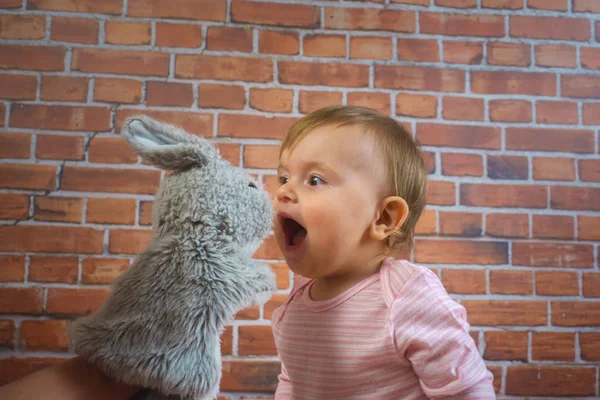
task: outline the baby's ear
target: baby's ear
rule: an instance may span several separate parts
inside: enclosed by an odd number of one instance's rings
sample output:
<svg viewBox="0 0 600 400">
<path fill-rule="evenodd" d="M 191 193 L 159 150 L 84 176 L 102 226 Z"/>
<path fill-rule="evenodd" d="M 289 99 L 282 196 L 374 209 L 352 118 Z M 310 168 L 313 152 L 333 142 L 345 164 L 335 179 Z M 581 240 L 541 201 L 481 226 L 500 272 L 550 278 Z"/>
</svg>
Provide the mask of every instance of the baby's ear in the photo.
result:
<svg viewBox="0 0 600 400">
<path fill-rule="evenodd" d="M 122 133 L 127 141 L 140 156 L 152 164 L 162 169 L 169 170 L 180 170 L 195 166 L 198 167 L 218 158 L 218 151 L 204 139 L 190 134 L 174 126 L 157 121 L 146 116 L 141 115 L 128 118 L 124 123 Z"/>
</svg>

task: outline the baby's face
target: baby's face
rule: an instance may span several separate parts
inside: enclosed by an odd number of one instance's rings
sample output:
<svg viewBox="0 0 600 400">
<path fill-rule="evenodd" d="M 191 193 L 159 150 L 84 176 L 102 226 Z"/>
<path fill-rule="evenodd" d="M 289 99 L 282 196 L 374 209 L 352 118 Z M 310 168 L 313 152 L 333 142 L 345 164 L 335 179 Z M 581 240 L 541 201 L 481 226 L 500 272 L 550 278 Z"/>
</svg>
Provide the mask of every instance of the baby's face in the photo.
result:
<svg viewBox="0 0 600 400">
<path fill-rule="evenodd" d="M 360 252 L 368 238 L 367 229 L 375 219 L 385 181 L 383 162 L 370 135 L 365 134 L 362 128 L 357 126 L 340 127 L 324 126 L 311 131 L 292 151 L 283 151 L 278 170 L 279 186 L 274 199 L 274 207 L 277 215 L 274 226 L 275 236 L 289 266 L 294 272 L 309 278 L 320 278 L 340 272 L 361 259 Z"/>
</svg>

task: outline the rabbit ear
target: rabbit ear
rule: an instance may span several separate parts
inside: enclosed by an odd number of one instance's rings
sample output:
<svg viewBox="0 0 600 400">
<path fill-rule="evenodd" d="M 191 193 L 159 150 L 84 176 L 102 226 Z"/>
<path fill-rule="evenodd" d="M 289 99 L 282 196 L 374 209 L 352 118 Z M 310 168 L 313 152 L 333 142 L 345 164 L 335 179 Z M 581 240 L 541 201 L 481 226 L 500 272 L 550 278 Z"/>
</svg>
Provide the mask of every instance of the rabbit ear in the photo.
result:
<svg viewBox="0 0 600 400">
<path fill-rule="evenodd" d="M 143 115 L 132 117 L 126 120 L 122 132 L 123 136 L 138 154 L 155 166 L 167 170 L 180 170 L 195 166 L 202 166 L 219 157 L 217 149 L 204 139 L 190 134 L 174 126 L 157 121 Z"/>
</svg>

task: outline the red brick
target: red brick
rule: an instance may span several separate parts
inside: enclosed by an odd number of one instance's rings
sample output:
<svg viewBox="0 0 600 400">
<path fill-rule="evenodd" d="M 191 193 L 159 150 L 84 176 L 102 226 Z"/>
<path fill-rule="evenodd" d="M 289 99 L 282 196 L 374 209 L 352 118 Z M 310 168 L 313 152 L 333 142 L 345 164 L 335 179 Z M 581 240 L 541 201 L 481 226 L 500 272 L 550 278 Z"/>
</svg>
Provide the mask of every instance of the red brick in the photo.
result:
<svg viewBox="0 0 600 400">
<path fill-rule="evenodd" d="M 102 198 L 89 198 L 87 206 L 86 222 L 91 223 L 116 224 L 122 224 L 133 225 L 135 221 L 136 207 L 136 199 Z"/>
<path fill-rule="evenodd" d="M 327 7 L 325 10 L 325 29 L 331 29 L 354 30 L 381 31 L 406 32 L 410 33 L 416 31 L 416 19 L 414 11 L 377 9 L 375 8 L 355 8 Z"/>
<path fill-rule="evenodd" d="M 517 295 L 531 295 L 533 292 L 533 274 L 531 271 L 513 270 L 492 270 L 490 273 L 490 281 L 489 285 L 490 289 L 490 293 L 494 294 Z"/>
<path fill-rule="evenodd" d="M 464 71 L 448 69 L 397 66 L 387 65 L 375 65 L 375 75 L 374 82 L 376 88 L 399 89 L 447 92 L 464 92 L 465 86 L 465 75 Z"/>
<path fill-rule="evenodd" d="M 232 353 L 233 341 L 233 327 L 230 326 L 226 326 L 222 334 L 221 335 L 221 354 L 226 355 L 231 355 Z M 229 398 L 225 398 L 224 400 L 229 400 Z M 219 397 L 216 399 L 219 400 Z"/>
<path fill-rule="evenodd" d="M 35 287 L 21 288 L 14 288 L 4 287 L 0 289 L 0 312 L 4 314 L 38 314 L 42 312 L 43 298 L 43 289 Z"/>
<path fill-rule="evenodd" d="M 589 297 L 600 298 L 600 274 L 596 273 L 583 273 L 583 288 L 582 292 L 584 297 Z"/>
<path fill-rule="evenodd" d="M 574 218 L 571 216 L 547 215 L 533 215 L 533 223 L 532 227 L 533 237 L 538 238 L 574 239 Z"/>
<path fill-rule="evenodd" d="M 33 216 L 35 220 L 46 221 L 55 221 L 81 223 L 83 206 L 83 199 L 79 198 L 55 197 L 36 197 L 35 200 L 34 214 Z"/>
<path fill-rule="evenodd" d="M 504 17 L 497 15 L 487 15 L 451 14 L 428 12 L 420 12 L 420 33 L 450 36 L 469 36 L 492 37 L 501 37 L 505 35 L 504 24 Z"/>
<path fill-rule="evenodd" d="M 495 127 L 464 125 L 447 125 L 432 123 L 418 123 L 416 136 L 421 145 L 464 148 L 485 149 L 500 149 L 501 145 L 501 133 L 500 128 Z"/>
<path fill-rule="evenodd" d="M 0 320 L 0 348 L 12 350 L 15 346 L 14 345 L 15 330 L 16 330 L 15 322 L 12 320 Z"/>
<path fill-rule="evenodd" d="M 576 272 L 554 271 L 536 271 L 536 294 L 546 296 L 579 296 L 579 279 Z"/>
<path fill-rule="evenodd" d="M 40 99 L 44 100 L 53 101 L 76 101 L 81 102 L 86 101 L 88 90 L 88 78 L 63 76 L 42 76 Z"/>
<path fill-rule="evenodd" d="M 241 145 L 234 143 L 215 143 L 215 145 L 219 151 L 222 158 L 230 163 L 235 166 L 239 166 L 240 164 Z"/>
<path fill-rule="evenodd" d="M 488 63 L 492 65 L 515 66 L 529 66 L 531 63 L 531 58 L 530 56 L 531 48 L 529 44 L 498 42 L 492 42 L 487 45 L 488 52 L 487 57 Z"/>
<path fill-rule="evenodd" d="M 515 214 L 495 213 L 491 213 L 486 215 L 486 234 L 490 236 L 503 237 L 529 237 L 529 220 L 527 214 Z"/>
<path fill-rule="evenodd" d="M 151 38 L 151 24 L 147 22 L 113 21 L 108 20 L 105 25 L 105 40 L 108 44 L 131 45 L 146 45 L 150 44 Z"/>
<path fill-rule="evenodd" d="M 4 102 L 0 102 L 0 126 L 4 126 L 5 117 L 6 115 L 6 106 Z"/>
<path fill-rule="evenodd" d="M 600 241 L 600 217 L 592 216 L 581 216 L 576 217 L 578 218 L 578 240 L 595 240 Z"/>
<path fill-rule="evenodd" d="M 429 5 L 429 0 L 391 0 L 391 3 L 396 3 L 405 4 L 427 6 Z M 385 1 L 382 0 L 378 2 L 384 3 Z"/>
<path fill-rule="evenodd" d="M 536 104 L 536 108 L 537 122 L 544 124 L 554 124 L 577 125 L 579 118 L 578 114 L 577 103 L 560 101 L 538 101 Z"/>
<path fill-rule="evenodd" d="M 98 73 L 108 73 L 132 75 L 159 76 L 166 77 L 169 72 L 169 55 L 165 53 L 142 51 L 122 50 L 91 48 L 77 48 L 73 49 L 72 68 L 75 71 Z"/>
<path fill-rule="evenodd" d="M 486 331 L 484 334 L 485 345 L 486 344 L 483 356 L 485 360 L 506 360 L 527 361 L 528 357 L 528 333 L 521 331 Z"/>
<path fill-rule="evenodd" d="M 194 48 L 200 47 L 202 43 L 202 28 L 200 25 L 176 24 L 157 22 L 156 25 L 156 46 L 161 47 L 171 47 Z"/>
<path fill-rule="evenodd" d="M 521 156 L 499 156 L 489 155 L 487 161 L 487 165 L 488 177 L 495 179 L 528 179 L 528 162 L 527 157 Z"/>
<path fill-rule="evenodd" d="M 547 302 L 539 300 L 524 301 L 514 300 L 464 300 L 460 303 L 466 308 L 469 319 L 471 325 L 497 326 L 502 325 L 527 326 L 542 326 L 547 324 Z"/>
<path fill-rule="evenodd" d="M 102 253 L 104 231 L 86 227 L 48 226 L 0 226 L 0 251 L 23 252 L 82 253 L 88 254 Z"/>
<path fill-rule="evenodd" d="M 552 301 L 552 325 L 570 327 L 583 327 L 588 326 L 595 327 L 600 326 L 600 302 L 566 301 Z"/>
<path fill-rule="evenodd" d="M 453 176 L 483 176 L 483 164 L 481 156 L 477 154 L 446 153 L 442 153 L 442 174 Z"/>
<path fill-rule="evenodd" d="M 99 36 L 99 21 L 89 18 L 75 18 L 54 16 L 52 17 L 51 38 L 53 41 L 73 43 L 92 44 L 97 44 Z"/>
<path fill-rule="evenodd" d="M 138 156 L 134 151 L 122 137 L 94 137 L 89 143 L 89 161 L 96 163 L 112 163 L 133 164 L 138 162 Z"/>
<path fill-rule="evenodd" d="M 240 28 L 221 26 L 209 26 L 207 30 L 207 49 L 210 50 L 235 51 L 244 52 L 252 52 L 253 46 L 253 30 L 246 28 Z"/>
<path fill-rule="evenodd" d="M 45 135 L 37 134 L 36 154 L 36 158 L 41 159 L 72 160 L 76 161 L 84 159 L 84 137 L 80 136 Z"/>
<path fill-rule="evenodd" d="M 22 8 L 23 4 L 23 0 L 3 0 L 1 1 L 0 2 L 0 9 L 7 9 Z"/>
<path fill-rule="evenodd" d="M 124 170 L 115 168 L 91 168 L 71 166 L 65 166 L 63 169 L 63 176 L 61 186 L 63 190 L 121 193 L 148 194 L 154 194 L 158 187 L 160 180 L 160 171 L 156 170 L 143 169 L 128 169 Z"/>
<path fill-rule="evenodd" d="M 243 109 L 246 102 L 244 87 L 235 85 L 226 85 L 206 83 L 200 84 L 198 89 L 199 93 L 199 98 L 198 102 L 199 107 L 209 108 Z"/>
<path fill-rule="evenodd" d="M 585 160 L 579 160 L 579 176 L 582 181 L 589 182 L 600 182 L 600 160 L 594 159 L 589 159 Z"/>
<path fill-rule="evenodd" d="M 349 92 L 347 96 L 347 105 L 361 106 L 371 108 L 379 111 L 387 115 L 390 115 L 391 107 L 390 96 L 388 93 L 374 92 Z"/>
<path fill-rule="evenodd" d="M 341 92 L 309 91 L 301 90 L 299 94 L 299 112 L 306 114 L 326 106 L 333 105 L 342 105 L 342 94 Z"/>
<path fill-rule="evenodd" d="M 4 158 L 25 159 L 30 157 L 31 135 L 24 133 L 4 132 L 0 132 L 0 158 Z"/>
<path fill-rule="evenodd" d="M 303 37 L 303 55 L 311 57 L 346 57 L 346 37 L 342 35 L 311 34 L 310 34 Z"/>
<path fill-rule="evenodd" d="M 550 17 L 532 16 L 514 15 L 510 17 L 510 37 L 537 39 L 569 40 L 586 41 L 590 38 L 590 20 L 581 18 L 566 18 Z"/>
<path fill-rule="evenodd" d="M 396 98 L 396 115 L 426 118 L 434 118 L 437 114 L 437 97 L 428 95 L 411 94 L 403 93 L 399 93 Z"/>
<path fill-rule="evenodd" d="M 109 289 L 53 288 L 48 288 L 46 311 L 49 314 L 57 314 L 80 315 L 91 313 L 97 311 L 110 292 Z"/>
<path fill-rule="evenodd" d="M 82 261 L 82 278 L 81 276 L 82 283 L 91 284 L 112 284 L 116 278 L 129 268 L 129 260 L 120 258 L 88 258 Z"/>
<path fill-rule="evenodd" d="M 128 5 L 127 15 L 132 17 L 163 18 L 190 19 L 208 21 L 217 21 L 224 22 L 226 19 L 227 5 L 227 0 L 207 0 L 200 2 L 192 0 L 172 0 L 167 2 L 163 0 L 129 0 Z"/>
<path fill-rule="evenodd" d="M 425 209 L 421 215 L 415 228 L 416 235 L 433 235 L 437 233 L 436 212 L 435 210 L 431 210 Z"/>
<path fill-rule="evenodd" d="M 23 282 L 25 275 L 25 257 L 16 255 L 0 255 L 0 282 Z"/>
<path fill-rule="evenodd" d="M 187 83 L 149 81 L 147 84 L 146 105 L 151 106 L 173 106 L 190 107 L 193 103 L 193 96 L 192 85 Z"/>
<path fill-rule="evenodd" d="M 244 167 L 249 168 L 261 168 L 276 169 L 279 161 L 279 152 L 280 146 L 266 145 L 246 145 L 244 149 L 244 155 L 243 159 Z"/>
<path fill-rule="evenodd" d="M 18 220 L 27 219 L 28 215 L 29 205 L 29 196 L 16 194 L 5 193 L 0 193 L 0 219 L 16 219 Z"/>
<path fill-rule="evenodd" d="M 297 84 L 302 85 L 325 86 L 360 87 L 367 87 L 369 84 L 369 67 L 366 65 L 350 64 L 328 63 L 294 62 L 281 61 L 279 64 L 279 82 L 286 84 Z"/>
<path fill-rule="evenodd" d="M 276 284 L 278 289 L 289 289 L 290 285 L 290 271 L 288 266 L 284 263 L 277 263 L 273 264 L 270 264 L 270 266 L 275 273 L 276 277 Z"/>
<path fill-rule="evenodd" d="M 458 41 L 443 41 L 443 57 L 445 62 L 459 64 L 469 64 L 473 65 L 480 64 L 483 58 L 483 47 L 482 43 Z"/>
<path fill-rule="evenodd" d="M 273 312 L 276 308 L 284 304 L 288 296 L 285 294 L 276 294 L 272 296 L 272 297 L 264 306 L 264 318 L 268 320 L 272 319 Z"/>
<path fill-rule="evenodd" d="M 581 187 L 557 186 L 555 187 L 551 187 L 551 200 L 550 204 L 552 209 L 582 210 L 600 211 L 600 188 Z"/>
<path fill-rule="evenodd" d="M 125 103 L 140 103 L 142 95 L 142 81 L 114 78 L 101 78 L 99 77 L 95 79 L 94 94 L 94 101 L 104 102 Z"/>
<path fill-rule="evenodd" d="M 63 71 L 65 67 L 64 63 L 66 51 L 66 48 L 57 46 L 28 46 L 6 45 L 0 45 L 0 68 L 13 69 L 47 71 Z"/>
<path fill-rule="evenodd" d="M 581 350 L 580 352 L 582 360 L 591 361 L 600 361 L 600 332 L 579 332 L 579 339 Z"/>
<path fill-rule="evenodd" d="M 571 181 L 575 179 L 575 166 L 573 158 L 539 157 L 533 157 L 533 177 L 537 180 L 548 180 Z"/>
<path fill-rule="evenodd" d="M 25 40 L 43 39 L 45 36 L 45 16 L 41 15 L 29 15 L 8 14 L 0 16 L 0 39 Z"/>
<path fill-rule="evenodd" d="M 113 254 L 137 254 L 144 250 L 150 242 L 152 237 L 152 230 L 132 229 L 111 229 L 109 236 L 109 251 Z"/>
<path fill-rule="evenodd" d="M 471 75 L 471 89 L 474 93 L 491 94 L 516 94 L 544 96 L 552 96 L 556 95 L 556 78 L 554 74 L 548 73 L 527 72 L 513 71 L 473 71 Z"/>
<path fill-rule="evenodd" d="M 278 383 L 278 376 L 281 370 L 280 362 L 270 361 L 247 360 L 249 361 L 224 361 L 222 368 L 222 378 L 220 384 L 221 391 L 266 392 L 274 392 Z"/>
<path fill-rule="evenodd" d="M 559 11 L 567 11 L 568 7 L 567 0 L 528 0 L 528 8 L 537 9 L 541 9 Z"/>
<path fill-rule="evenodd" d="M 293 90 L 289 89 L 261 88 L 250 88 L 250 105 L 251 107 L 261 111 L 272 112 L 281 112 L 283 113 L 292 111 L 293 99 Z"/>
<path fill-rule="evenodd" d="M 260 315 L 260 311 L 258 306 L 252 306 L 241 310 L 235 315 L 235 319 L 238 320 L 255 320 L 259 319 Z"/>
<path fill-rule="evenodd" d="M 442 281 L 444 286 L 448 293 L 469 294 L 486 294 L 486 279 L 484 270 L 466 269 L 444 269 L 442 272 Z"/>
<path fill-rule="evenodd" d="M 29 269 L 29 275 L 28 280 L 38 282 L 63 283 L 76 283 L 78 279 L 78 259 L 75 257 L 39 257 L 35 256 L 31 258 Z"/>
<path fill-rule="evenodd" d="M 582 244 L 547 243 L 541 242 L 514 242 L 512 245 L 512 265 L 518 265 L 540 267 L 580 268 L 592 268 L 594 263 L 593 258 L 593 249 L 592 245 Z"/>
<path fill-rule="evenodd" d="M 459 97 L 446 96 L 443 98 L 442 111 L 442 115 L 445 120 L 481 121 L 484 121 L 484 99 L 477 98 Z"/>
<path fill-rule="evenodd" d="M 298 33 L 290 32 L 283 32 L 261 31 L 259 33 L 259 53 L 292 55 L 299 54 L 299 42 L 300 42 Z"/>
<path fill-rule="evenodd" d="M 268 59 L 258 59 L 242 57 L 219 56 L 183 54 L 176 56 L 175 67 L 175 75 L 179 78 L 211 79 L 222 80 L 240 80 L 254 82 L 268 82 L 273 80 L 273 61 Z"/>
<path fill-rule="evenodd" d="M 274 236 L 268 236 L 259 248 L 254 255 L 255 258 L 259 259 L 276 260 L 280 260 L 284 258 L 275 240 Z"/>
<path fill-rule="evenodd" d="M 26 320 L 21 322 L 20 335 L 20 345 L 23 350 L 28 351 L 42 351 L 46 350 L 51 351 L 65 351 L 69 349 L 69 343 L 68 330 L 70 322 L 65 320 Z"/>
<path fill-rule="evenodd" d="M 506 150 L 513 150 L 555 151 L 563 152 L 584 153 L 589 153 L 594 151 L 594 133 L 590 130 L 575 130 L 542 128 L 506 128 Z"/>
<path fill-rule="evenodd" d="M 573 68 L 577 68 L 577 59 L 576 48 L 573 46 L 549 44 L 541 44 L 535 46 L 535 63 L 537 66 L 548 67 Z"/>
<path fill-rule="evenodd" d="M 444 212 L 440 211 L 439 215 L 440 231 L 441 235 L 470 236 L 480 236 L 482 231 L 482 216 L 480 213 L 458 212 Z"/>
<path fill-rule="evenodd" d="M 231 5 L 231 21 L 236 22 L 264 25 L 286 26 L 310 28 L 318 28 L 320 21 L 320 8 L 314 6 L 295 4 L 280 4 L 265 2 L 257 2 L 241 0 L 234 0 Z"/>
<path fill-rule="evenodd" d="M 238 343 L 238 354 L 243 356 L 246 355 L 277 355 L 277 350 L 276 350 L 272 331 L 270 326 L 239 326 Z"/>
<path fill-rule="evenodd" d="M 60 358 L 56 357 L 46 358 L 13 357 L 7 358 L 0 359 L 0 370 L 4 371 L 0 379 L 0 384 L 6 384 L 31 374 L 39 370 L 64 362 L 67 358 Z"/>
<path fill-rule="evenodd" d="M 545 186 L 525 185 L 508 185 L 500 184 L 496 185 L 488 184 L 476 184 L 466 183 L 460 185 L 460 204 L 469 206 L 492 207 L 506 207 L 545 208 L 547 204 L 547 191 Z"/>
<path fill-rule="evenodd" d="M 600 103 L 583 103 L 583 123 L 586 125 L 600 125 Z"/>
<path fill-rule="evenodd" d="M 489 103 L 490 120 L 494 122 L 532 122 L 532 105 L 529 101 L 521 100 L 491 100 Z"/>
<path fill-rule="evenodd" d="M 600 98 L 600 77 L 588 75 L 561 75 L 561 93 L 563 97 L 586 98 Z"/>
<path fill-rule="evenodd" d="M 56 166 L 45 165 L 11 164 L 0 164 L 0 188 L 20 189 L 43 190 L 51 191 L 56 189 Z"/>
<path fill-rule="evenodd" d="M 14 104 L 11 108 L 10 121 L 10 125 L 14 127 L 20 127 L 36 129 L 80 131 L 110 131 L 111 114 L 109 109 L 104 107 L 81 107 L 31 104 Z"/>
<path fill-rule="evenodd" d="M 455 205 L 455 186 L 454 182 L 444 181 L 429 181 L 428 187 L 427 198 L 427 204 L 434 205 Z"/>
<path fill-rule="evenodd" d="M 213 133 L 213 114 L 197 112 L 164 111 L 154 110 L 144 110 L 144 114 L 150 117 L 169 124 L 175 125 L 192 134 L 200 136 L 211 137 Z M 139 114 L 141 110 L 135 109 L 119 109 L 116 113 L 116 120 L 117 130 L 121 129 L 122 124 L 126 118 Z"/>
<path fill-rule="evenodd" d="M 350 59 L 389 60 L 392 58 L 392 39 L 385 37 L 373 37 L 362 36 L 358 37 L 350 37 Z"/>
<path fill-rule="evenodd" d="M 477 241 L 457 240 L 417 240 L 414 253 L 415 261 L 419 263 L 461 264 L 476 264 L 480 265 L 505 264 L 508 262 L 508 247 L 506 242 Z"/>
<path fill-rule="evenodd" d="M 439 48 L 437 40 L 429 39 L 417 39 L 399 38 L 397 42 L 397 52 L 398 60 L 414 61 L 421 62 L 439 62 Z"/>
<path fill-rule="evenodd" d="M 37 77 L 33 75 L 3 74 L 0 74 L 0 97 L 4 99 L 19 100 L 35 100 L 37 88 Z"/>
<path fill-rule="evenodd" d="M 297 119 L 289 117 L 268 117 L 252 115 L 220 114 L 218 127 L 219 137 L 249 138 L 282 139 L 288 129 Z"/>
<path fill-rule="evenodd" d="M 120 14 L 122 10 L 122 0 L 108 0 L 99 3 L 93 0 L 79 0 L 76 2 L 57 0 L 31 0 L 27 2 L 27 9 L 33 10 L 59 11 L 80 13 L 109 14 Z"/>
<path fill-rule="evenodd" d="M 511 395 L 561 396 L 583 396 L 595 394 L 595 387 L 596 373 L 594 368 L 574 367 L 569 367 L 531 366 L 528 365 L 524 366 L 510 366 L 507 368 L 505 393 Z"/>
<path fill-rule="evenodd" d="M 445 7 L 458 8 L 473 8 L 477 7 L 477 0 L 435 0 L 435 4 L 439 6 Z"/>
<path fill-rule="evenodd" d="M 587 12 L 600 13 L 600 4 L 599 4 L 594 0 L 574 0 L 573 7 L 573 11 L 578 12 Z"/>
</svg>

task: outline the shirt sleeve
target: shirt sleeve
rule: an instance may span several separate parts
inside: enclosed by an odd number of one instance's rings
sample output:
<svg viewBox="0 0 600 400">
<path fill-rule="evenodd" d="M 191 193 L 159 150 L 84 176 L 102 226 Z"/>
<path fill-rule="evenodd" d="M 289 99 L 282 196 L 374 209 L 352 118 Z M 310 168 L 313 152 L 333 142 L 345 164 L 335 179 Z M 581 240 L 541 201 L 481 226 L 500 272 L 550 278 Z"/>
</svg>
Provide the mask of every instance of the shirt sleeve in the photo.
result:
<svg viewBox="0 0 600 400">
<path fill-rule="evenodd" d="M 279 382 L 276 391 L 275 396 L 275 400 L 292 400 L 292 385 L 289 379 L 287 372 L 283 363 L 281 365 L 281 371 L 278 377 Z"/>
<path fill-rule="evenodd" d="M 390 324 L 397 352 L 400 356 L 409 360 L 420 381 L 421 387 L 428 398 L 441 399 L 495 399 L 492 374 L 488 371 L 469 333 L 469 325 L 466 320 L 466 310 L 450 298 L 438 278 L 428 270 L 419 270 L 413 274 L 395 297 L 390 310 Z"/>
</svg>

